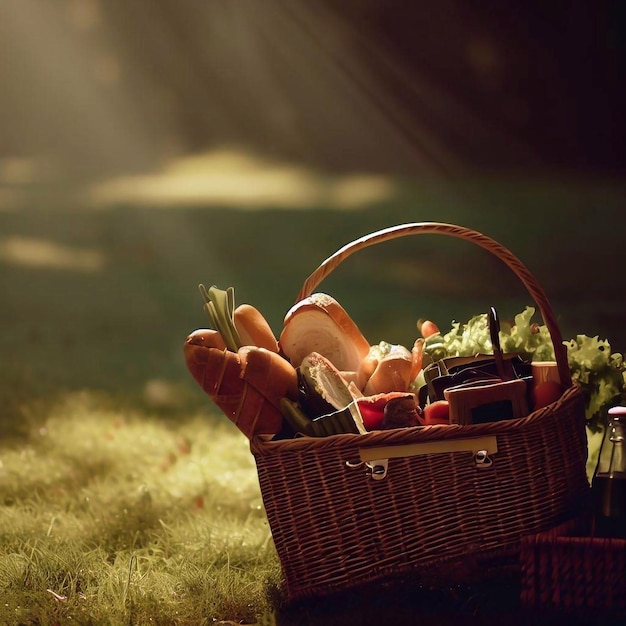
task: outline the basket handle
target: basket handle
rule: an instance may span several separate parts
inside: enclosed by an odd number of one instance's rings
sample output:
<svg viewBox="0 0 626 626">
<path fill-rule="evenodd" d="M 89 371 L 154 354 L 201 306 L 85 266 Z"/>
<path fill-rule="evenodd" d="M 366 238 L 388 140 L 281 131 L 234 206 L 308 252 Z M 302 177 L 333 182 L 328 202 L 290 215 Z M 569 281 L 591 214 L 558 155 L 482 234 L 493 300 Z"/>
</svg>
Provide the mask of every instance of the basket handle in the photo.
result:
<svg viewBox="0 0 626 626">
<path fill-rule="evenodd" d="M 544 291 L 526 266 L 511 252 L 493 239 L 474 230 L 446 223 L 432 222 L 417 222 L 398 225 L 383 229 L 364 236 L 347 244 L 325 260 L 318 267 L 305 281 L 297 297 L 296 303 L 311 295 L 314 289 L 350 255 L 366 247 L 404 236 L 420 234 L 441 234 L 466 240 L 487 250 L 507 265 L 523 284 L 533 299 L 539 310 L 550 335 L 553 344 L 560 382 L 564 388 L 570 387 L 572 383 L 567 356 L 567 352 L 555 315 Z"/>
</svg>

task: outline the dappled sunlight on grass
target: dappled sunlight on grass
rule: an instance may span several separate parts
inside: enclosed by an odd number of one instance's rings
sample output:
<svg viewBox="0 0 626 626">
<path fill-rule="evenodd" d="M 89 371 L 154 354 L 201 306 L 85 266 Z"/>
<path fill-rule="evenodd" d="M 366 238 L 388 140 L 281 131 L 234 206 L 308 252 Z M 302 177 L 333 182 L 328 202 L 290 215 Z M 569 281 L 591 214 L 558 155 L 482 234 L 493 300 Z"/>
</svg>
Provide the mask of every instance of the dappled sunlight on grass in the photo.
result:
<svg viewBox="0 0 626 626">
<path fill-rule="evenodd" d="M 42 268 L 73 271 L 90 273 L 97 272 L 103 269 L 106 263 L 106 256 L 102 251 L 96 248 L 81 247 L 65 245 L 49 240 L 38 238 L 12 236 L 0 240 L 0 262 L 11 265 L 21 266 L 33 268 Z"/>
<path fill-rule="evenodd" d="M 394 181 L 389 176 L 358 174 L 331 177 L 302 166 L 278 162 L 251 152 L 230 148 L 224 148 L 198 155 L 181 157 L 173 161 L 159 173 L 142 176 L 125 176 L 97 184 L 89 192 L 89 200 L 99 206 L 122 204 L 159 207 L 184 206 L 214 206 L 247 209 L 274 207 L 292 209 L 320 206 L 331 208 L 360 208 L 391 199 L 395 193 Z"/>
<path fill-rule="evenodd" d="M 268 585 L 278 584 L 279 569 L 262 503 L 253 459 L 245 439 L 231 424 L 210 415 L 198 415 L 181 424 L 173 424 L 139 411 L 121 414 L 102 405 L 96 395 L 84 392 L 67 395 L 50 408 L 48 419 L 33 432 L 28 442 L 18 448 L 6 443 L 0 450 L 0 591 L 5 603 L 0 609 L 0 623 L 29 622 L 54 614 L 60 619 L 106 619 L 144 623 L 177 617 L 181 624 L 213 619 L 249 619 L 266 610 Z"/>
</svg>

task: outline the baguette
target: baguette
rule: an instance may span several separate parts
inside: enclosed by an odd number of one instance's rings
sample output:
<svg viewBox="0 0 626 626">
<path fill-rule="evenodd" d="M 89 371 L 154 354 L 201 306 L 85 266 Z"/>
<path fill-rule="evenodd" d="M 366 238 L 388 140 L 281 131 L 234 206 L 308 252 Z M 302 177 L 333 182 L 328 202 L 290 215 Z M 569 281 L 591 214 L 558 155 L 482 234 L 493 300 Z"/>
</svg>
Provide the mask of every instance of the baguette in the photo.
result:
<svg viewBox="0 0 626 626">
<path fill-rule="evenodd" d="M 216 348 L 222 350 L 226 349 L 226 345 L 221 335 L 217 330 L 211 329 L 198 329 L 189 335 L 186 340 L 185 346 L 203 346 L 207 348 Z"/>
<path fill-rule="evenodd" d="M 278 352 L 278 342 L 268 322 L 258 309 L 251 305 L 247 304 L 241 304 L 234 310 L 233 317 L 233 321 L 243 346 L 254 346 L 267 349 L 273 352 Z"/>
<path fill-rule="evenodd" d="M 244 380 L 264 394 L 268 401 L 279 409 L 281 398 L 286 397 L 295 401 L 298 397 L 298 379 L 296 370 L 287 360 L 273 351 L 255 347 L 245 346 L 238 351 L 242 367 L 241 374 Z"/>
<path fill-rule="evenodd" d="M 283 396 L 295 400 L 297 396 L 297 372 L 281 355 L 266 349 L 247 345 L 234 352 L 220 346 L 219 334 L 212 330 L 202 329 L 193 332 L 185 342 L 184 353 L 187 366 L 194 379 L 220 409 L 249 439 L 257 435 L 274 435 L 280 432 L 283 426 L 283 418 L 279 401 Z"/>
</svg>

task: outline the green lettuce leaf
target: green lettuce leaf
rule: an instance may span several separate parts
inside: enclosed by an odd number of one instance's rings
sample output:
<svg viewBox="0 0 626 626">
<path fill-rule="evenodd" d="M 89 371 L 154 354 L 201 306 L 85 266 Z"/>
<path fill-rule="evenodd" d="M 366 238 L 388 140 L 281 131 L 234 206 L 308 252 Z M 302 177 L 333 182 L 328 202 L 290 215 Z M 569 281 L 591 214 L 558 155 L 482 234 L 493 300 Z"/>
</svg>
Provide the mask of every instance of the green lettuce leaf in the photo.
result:
<svg viewBox="0 0 626 626">
<path fill-rule="evenodd" d="M 567 349 L 568 363 L 573 380 L 580 385 L 586 400 L 586 414 L 591 430 L 601 429 L 606 422 L 608 407 L 626 402 L 626 366 L 624 355 L 620 353 L 612 353 L 610 343 L 606 340 L 579 334 L 576 338 L 563 342 Z M 554 361 L 554 349 L 547 326 L 532 321 L 535 311 L 535 307 L 527 306 L 523 311 L 515 316 L 513 324 L 501 324 L 500 337 L 502 352 L 517 353 L 529 361 Z M 473 317 L 465 323 L 453 321 L 449 332 L 438 336 L 436 342 L 426 342 L 424 350 L 426 355 L 433 359 L 455 356 L 468 356 L 493 353 L 493 348 L 490 338 L 488 316 L 484 313 Z"/>
</svg>

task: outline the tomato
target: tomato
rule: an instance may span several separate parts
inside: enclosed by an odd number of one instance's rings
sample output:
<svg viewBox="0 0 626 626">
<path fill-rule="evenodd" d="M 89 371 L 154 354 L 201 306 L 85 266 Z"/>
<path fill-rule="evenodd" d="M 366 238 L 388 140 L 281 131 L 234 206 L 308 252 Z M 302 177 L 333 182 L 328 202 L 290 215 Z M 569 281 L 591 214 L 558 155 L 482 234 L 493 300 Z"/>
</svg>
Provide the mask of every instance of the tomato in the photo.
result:
<svg viewBox="0 0 626 626">
<path fill-rule="evenodd" d="M 439 400 L 426 405 L 423 411 L 423 420 L 425 425 L 444 424 L 449 424 L 449 404 L 447 400 Z"/>
</svg>

